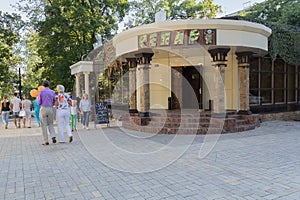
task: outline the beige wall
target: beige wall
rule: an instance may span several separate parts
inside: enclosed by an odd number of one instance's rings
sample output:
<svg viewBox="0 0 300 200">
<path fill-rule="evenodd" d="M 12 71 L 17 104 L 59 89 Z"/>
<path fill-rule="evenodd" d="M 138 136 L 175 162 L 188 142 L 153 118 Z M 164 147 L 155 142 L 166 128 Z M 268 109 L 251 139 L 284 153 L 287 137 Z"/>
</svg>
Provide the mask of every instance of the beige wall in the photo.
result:
<svg viewBox="0 0 300 200">
<path fill-rule="evenodd" d="M 151 65 L 150 74 L 150 109 L 168 109 L 168 99 L 171 95 L 171 69 L 170 67 L 165 65 L 159 64 L 158 66 L 156 65 Z"/>
</svg>

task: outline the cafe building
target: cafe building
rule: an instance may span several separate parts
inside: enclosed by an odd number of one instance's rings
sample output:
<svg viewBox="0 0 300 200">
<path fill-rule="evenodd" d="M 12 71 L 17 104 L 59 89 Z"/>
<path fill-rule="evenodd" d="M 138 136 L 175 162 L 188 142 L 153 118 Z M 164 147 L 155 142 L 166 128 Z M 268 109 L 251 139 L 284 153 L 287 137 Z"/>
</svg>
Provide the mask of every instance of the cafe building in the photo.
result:
<svg viewBox="0 0 300 200">
<path fill-rule="evenodd" d="M 193 133 L 200 134 L 220 132 L 234 132 L 253 129 L 263 120 L 270 118 L 274 119 L 279 117 L 290 118 L 299 115 L 300 94 L 299 90 L 300 76 L 300 71 L 297 66 L 288 65 L 281 58 L 273 61 L 268 57 L 268 37 L 273 33 L 271 29 L 261 24 L 240 20 L 218 19 L 194 20 L 179 20 L 161 21 L 132 28 L 118 34 L 111 41 L 115 59 L 122 63 L 126 63 L 128 70 L 128 99 L 125 103 L 128 107 L 128 112 L 121 115 L 123 127 L 139 131 L 161 133 Z M 85 79 L 85 90 L 88 90 L 89 79 L 88 74 L 95 69 L 92 62 L 87 63 L 82 61 L 70 67 L 72 72 L 76 77 L 76 91 L 80 91 L 79 75 L 84 73 Z M 101 68 L 108 68 L 104 57 Z"/>
</svg>

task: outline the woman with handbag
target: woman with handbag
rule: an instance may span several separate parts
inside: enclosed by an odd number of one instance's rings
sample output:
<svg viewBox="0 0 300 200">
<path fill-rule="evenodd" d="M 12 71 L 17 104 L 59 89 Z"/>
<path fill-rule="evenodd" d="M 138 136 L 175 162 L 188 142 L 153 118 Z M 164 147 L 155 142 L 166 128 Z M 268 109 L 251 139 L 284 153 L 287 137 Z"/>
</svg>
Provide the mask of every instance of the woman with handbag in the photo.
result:
<svg viewBox="0 0 300 200">
<path fill-rule="evenodd" d="M 2 113 L 3 128 L 4 127 L 6 129 L 8 128 L 8 124 L 10 109 L 10 103 L 8 99 L 7 100 L 7 95 L 5 95 L 4 94 L 3 99 L 0 104 L 0 113 Z"/>
</svg>

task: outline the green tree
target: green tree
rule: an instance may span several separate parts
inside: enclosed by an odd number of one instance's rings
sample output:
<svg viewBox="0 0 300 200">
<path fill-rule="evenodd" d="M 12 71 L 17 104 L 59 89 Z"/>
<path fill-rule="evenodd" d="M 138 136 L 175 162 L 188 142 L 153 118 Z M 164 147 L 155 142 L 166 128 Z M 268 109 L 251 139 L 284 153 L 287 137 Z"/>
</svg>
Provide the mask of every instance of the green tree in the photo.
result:
<svg viewBox="0 0 300 200">
<path fill-rule="evenodd" d="M 213 0 L 204 0 L 198 3 L 196 0 L 140 0 L 130 2 L 130 9 L 131 13 L 129 17 L 128 23 L 125 26 L 129 28 L 143 24 L 153 23 L 155 19 L 155 15 L 158 11 L 165 10 L 167 19 L 184 19 L 207 18 L 211 18 L 215 17 L 218 13 L 222 12 L 221 10 L 221 6 L 213 4 Z"/>
<path fill-rule="evenodd" d="M 255 5 L 245 14 L 245 19 L 258 22 L 264 24 L 272 29 L 272 34 L 269 40 L 269 52 L 274 61 L 278 55 L 284 59 L 287 62 L 291 64 L 299 64 L 300 60 L 300 21 L 300 4 L 299 0 L 268 0 L 261 3 Z"/>
<path fill-rule="evenodd" d="M 11 81 L 16 80 L 17 72 L 16 70 L 21 61 L 18 55 L 19 50 L 17 47 L 18 41 L 19 43 L 20 37 L 19 32 L 23 26 L 23 22 L 20 16 L 16 14 L 2 13 L 0 10 L 0 86 L 1 90 L 0 91 L 0 96 L 4 93 L 12 93 L 14 89 L 12 88 L 13 82 Z"/>
<path fill-rule="evenodd" d="M 26 47 L 23 53 L 24 57 L 25 57 L 24 62 L 24 71 L 26 72 L 23 77 L 23 83 L 24 93 L 30 94 L 29 93 L 32 88 L 33 89 L 37 89 L 42 83 L 42 79 L 43 81 L 42 75 L 44 71 L 44 68 L 42 64 L 42 61 L 37 51 L 38 49 L 38 34 L 34 32 L 28 31 L 23 37 L 23 42 L 22 40 L 23 46 L 25 46 Z"/>
<path fill-rule="evenodd" d="M 74 79 L 70 74 L 69 66 L 79 61 L 82 57 L 93 49 L 93 45 L 96 41 L 95 36 L 96 33 L 100 34 L 104 40 L 109 39 L 117 32 L 118 26 L 118 22 L 123 19 L 129 7 L 127 0 L 110 1 L 98 0 L 83 0 L 79 1 L 69 0 L 39 0 L 37 1 L 27 0 L 27 6 L 21 6 L 21 10 L 27 13 L 34 30 L 37 34 L 36 39 L 37 53 L 40 59 L 36 66 L 43 69 L 41 77 L 44 79 L 49 79 L 53 85 L 58 84 L 64 84 L 67 90 L 72 90 Z"/>
</svg>

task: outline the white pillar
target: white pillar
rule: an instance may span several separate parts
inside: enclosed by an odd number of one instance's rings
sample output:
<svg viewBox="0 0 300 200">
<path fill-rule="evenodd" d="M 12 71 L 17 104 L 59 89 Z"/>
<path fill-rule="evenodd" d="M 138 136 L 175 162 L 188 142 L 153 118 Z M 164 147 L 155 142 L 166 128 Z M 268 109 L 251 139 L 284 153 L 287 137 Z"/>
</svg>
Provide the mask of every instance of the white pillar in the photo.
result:
<svg viewBox="0 0 300 200">
<path fill-rule="evenodd" d="M 84 72 L 85 82 L 85 93 L 89 95 L 88 96 L 90 99 L 89 88 L 89 76 L 90 72 Z"/>
<path fill-rule="evenodd" d="M 76 82 L 76 97 L 79 96 L 80 92 L 80 74 L 78 73 L 75 74 Z"/>
</svg>

